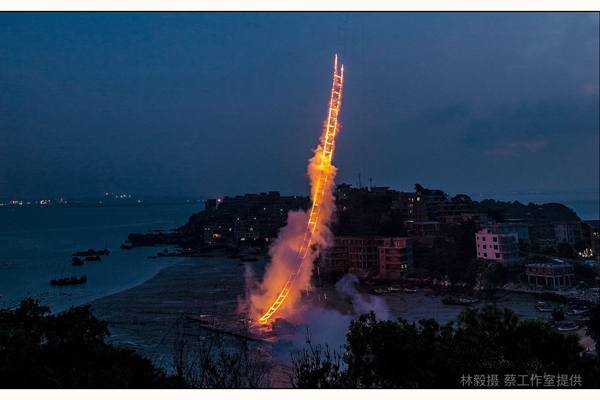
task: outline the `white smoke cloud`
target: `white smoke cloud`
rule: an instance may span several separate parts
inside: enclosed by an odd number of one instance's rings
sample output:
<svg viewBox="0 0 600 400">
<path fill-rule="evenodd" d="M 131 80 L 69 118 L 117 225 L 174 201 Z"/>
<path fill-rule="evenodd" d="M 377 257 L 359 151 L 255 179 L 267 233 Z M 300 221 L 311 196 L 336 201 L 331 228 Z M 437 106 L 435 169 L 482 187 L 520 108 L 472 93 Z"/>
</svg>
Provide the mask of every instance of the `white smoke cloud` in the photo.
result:
<svg viewBox="0 0 600 400">
<path fill-rule="evenodd" d="M 336 291 L 341 294 L 349 298 L 353 306 L 354 313 L 356 316 L 374 311 L 378 319 L 383 320 L 389 320 L 391 314 L 388 306 L 383 297 L 379 297 L 370 295 L 364 295 L 358 292 L 355 286 L 358 284 L 358 278 L 354 275 L 345 275 L 335 284 Z"/>
</svg>

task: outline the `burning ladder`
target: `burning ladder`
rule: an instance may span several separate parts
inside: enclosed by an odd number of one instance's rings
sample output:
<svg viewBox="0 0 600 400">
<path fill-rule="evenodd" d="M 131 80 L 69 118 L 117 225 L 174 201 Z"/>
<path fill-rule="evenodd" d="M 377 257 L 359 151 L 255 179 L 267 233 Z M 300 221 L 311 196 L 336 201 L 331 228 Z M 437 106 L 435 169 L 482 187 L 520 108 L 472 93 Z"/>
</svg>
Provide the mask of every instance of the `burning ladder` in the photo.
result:
<svg viewBox="0 0 600 400">
<path fill-rule="evenodd" d="M 341 105 L 343 82 L 343 64 L 338 73 L 338 59 L 336 54 L 334 62 L 334 71 L 332 88 L 330 98 L 326 133 L 322 152 L 318 178 L 306 232 L 299 250 L 296 262 L 296 268 L 290 275 L 283 289 L 275 301 L 269 309 L 258 321 L 261 324 L 266 324 L 270 318 L 282 304 L 289 293 L 301 269 L 311 244 L 312 236 L 315 232 L 325 191 L 328 175 L 329 177 L 331 166 L 331 160 L 334 149 L 334 138 L 339 129 L 337 118 Z"/>
</svg>

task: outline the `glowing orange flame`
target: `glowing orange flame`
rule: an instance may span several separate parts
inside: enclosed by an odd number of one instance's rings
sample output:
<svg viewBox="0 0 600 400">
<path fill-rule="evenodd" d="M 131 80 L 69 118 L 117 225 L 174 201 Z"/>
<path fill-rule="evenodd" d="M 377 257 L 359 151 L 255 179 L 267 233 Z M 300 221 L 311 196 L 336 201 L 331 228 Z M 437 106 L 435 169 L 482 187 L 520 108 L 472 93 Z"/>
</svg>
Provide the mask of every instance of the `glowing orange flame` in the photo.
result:
<svg viewBox="0 0 600 400">
<path fill-rule="evenodd" d="M 304 264 L 305 259 L 313 240 L 313 236 L 319 224 L 322 225 L 327 222 L 331 216 L 332 207 L 328 207 L 327 203 L 331 203 L 331 198 L 326 198 L 326 189 L 333 187 L 328 184 L 328 179 L 335 170 L 331 163 L 334 147 L 334 139 L 339 129 L 337 118 L 341 105 L 343 82 L 343 64 L 338 72 L 337 54 L 334 63 L 333 83 L 330 97 L 328 118 L 326 122 L 324 134 L 321 139 L 321 144 L 315 155 L 320 155 L 320 163 L 316 168 L 319 173 L 311 192 L 312 204 L 304 237 L 297 256 L 295 267 L 277 298 L 268 310 L 258 321 L 261 324 L 266 324 L 271 317 L 279 308 L 286 299 Z M 318 160 L 317 156 L 310 161 Z M 327 219 L 319 221 L 320 217 Z"/>
</svg>

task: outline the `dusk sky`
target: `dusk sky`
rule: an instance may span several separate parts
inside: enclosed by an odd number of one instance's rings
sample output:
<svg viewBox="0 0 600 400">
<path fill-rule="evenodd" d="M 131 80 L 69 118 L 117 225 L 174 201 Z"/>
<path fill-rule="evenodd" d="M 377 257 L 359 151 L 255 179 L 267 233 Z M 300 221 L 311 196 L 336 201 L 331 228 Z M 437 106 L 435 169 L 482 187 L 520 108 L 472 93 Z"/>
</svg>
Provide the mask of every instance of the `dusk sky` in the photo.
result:
<svg viewBox="0 0 600 400">
<path fill-rule="evenodd" d="M 318 142 L 326 116 L 341 13 L 202 12 L 188 13 L 28 13 L 0 12 L 0 197 L 100 196 L 107 192 L 150 195 L 221 196 L 277 190 L 286 195 L 309 195 L 306 164 Z M 453 194 L 492 191 L 562 191 L 599 190 L 599 13 L 437 13 L 391 12 L 387 13 L 349 13 L 344 56 L 345 86 L 333 164 L 338 168 L 337 182 L 358 185 L 358 173 L 362 174 L 362 183 L 408 191 L 417 183 Z"/>
</svg>

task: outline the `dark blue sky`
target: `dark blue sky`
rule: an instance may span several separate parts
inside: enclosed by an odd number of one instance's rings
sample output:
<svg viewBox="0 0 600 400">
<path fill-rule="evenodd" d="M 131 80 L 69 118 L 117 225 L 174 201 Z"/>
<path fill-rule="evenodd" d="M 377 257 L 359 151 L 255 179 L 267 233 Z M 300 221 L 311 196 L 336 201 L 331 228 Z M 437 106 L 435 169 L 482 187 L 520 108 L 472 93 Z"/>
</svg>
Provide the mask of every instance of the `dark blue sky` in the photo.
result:
<svg viewBox="0 0 600 400">
<path fill-rule="evenodd" d="M 309 194 L 306 165 L 317 143 L 326 117 L 340 13 L 20 13 L 0 12 L 0 198 L 102 195 L 105 191 L 132 194 L 218 196 L 277 190 L 285 194 Z M 395 13 L 349 13 L 344 59 L 345 87 L 334 163 L 339 169 L 336 181 L 357 184 L 360 171 L 363 183 L 410 191 L 416 183 L 454 193 L 500 190 L 572 190 L 599 188 L 599 13 Z"/>
</svg>

